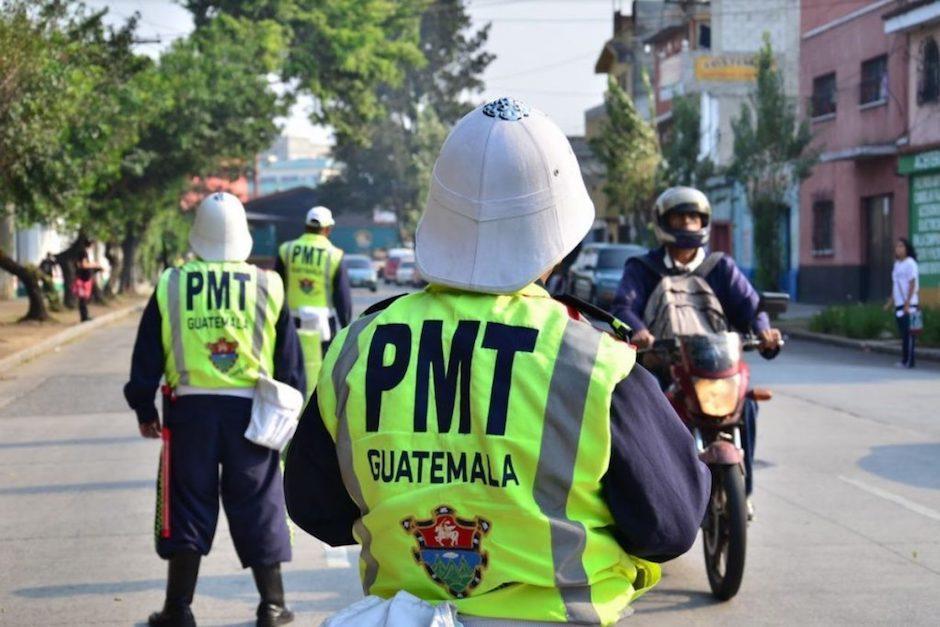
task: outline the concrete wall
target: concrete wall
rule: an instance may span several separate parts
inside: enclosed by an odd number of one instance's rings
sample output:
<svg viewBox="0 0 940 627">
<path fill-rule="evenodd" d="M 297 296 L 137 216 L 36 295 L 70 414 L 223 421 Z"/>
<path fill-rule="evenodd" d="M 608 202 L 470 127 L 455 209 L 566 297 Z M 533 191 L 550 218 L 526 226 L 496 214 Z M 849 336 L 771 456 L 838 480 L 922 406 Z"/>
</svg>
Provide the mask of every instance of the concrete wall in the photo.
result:
<svg viewBox="0 0 940 627">
<path fill-rule="evenodd" d="M 800 265 L 799 298 L 811 302 L 837 302 L 865 298 L 869 271 L 867 221 L 863 200 L 869 196 L 892 195 L 892 238 L 907 233 L 908 204 L 906 179 L 897 175 L 897 148 L 907 129 L 908 58 L 905 34 L 885 35 L 882 15 L 895 7 L 895 2 L 844 2 L 827 4 L 803 1 L 799 88 L 803 111 L 808 117 L 814 77 L 836 72 L 837 101 L 835 114 L 811 120 L 815 146 L 822 152 L 822 162 L 815 167 L 812 176 L 800 186 Z M 888 56 L 888 96 L 883 102 L 860 105 L 861 63 L 883 54 Z M 833 254 L 824 256 L 814 255 L 812 250 L 813 203 L 821 198 L 834 202 Z"/>
<path fill-rule="evenodd" d="M 896 156 L 857 161 L 844 160 L 818 164 L 813 175 L 802 184 L 800 192 L 800 215 L 799 242 L 800 277 L 799 298 L 811 302 L 835 302 L 857 300 L 865 296 L 865 281 L 867 277 L 867 217 L 863 199 L 874 196 L 892 195 L 892 238 L 908 234 L 908 189 L 906 179 L 896 174 L 897 164 Z M 813 205 L 816 200 L 832 200 L 834 207 L 833 255 L 815 256 L 812 251 L 813 235 Z"/>
<path fill-rule="evenodd" d="M 836 115 L 813 121 L 812 129 L 816 137 L 816 145 L 828 152 L 835 152 L 861 145 L 892 144 L 906 132 L 907 68 L 906 34 L 885 35 L 881 15 L 893 6 L 887 4 L 882 10 L 870 12 L 843 24 L 836 25 L 823 32 L 808 37 L 805 33 L 801 46 L 800 95 L 805 112 L 812 94 L 814 78 L 836 72 L 837 96 Z M 862 62 L 883 54 L 888 54 L 888 98 L 884 104 L 859 105 Z"/>
<path fill-rule="evenodd" d="M 783 72 L 786 93 L 795 96 L 798 92 L 799 61 L 800 9 L 798 0 L 712 0 L 712 48 L 717 52 L 752 52 L 762 48 L 764 32 L 769 33 L 772 47 L 779 60 L 780 68 Z"/>
</svg>

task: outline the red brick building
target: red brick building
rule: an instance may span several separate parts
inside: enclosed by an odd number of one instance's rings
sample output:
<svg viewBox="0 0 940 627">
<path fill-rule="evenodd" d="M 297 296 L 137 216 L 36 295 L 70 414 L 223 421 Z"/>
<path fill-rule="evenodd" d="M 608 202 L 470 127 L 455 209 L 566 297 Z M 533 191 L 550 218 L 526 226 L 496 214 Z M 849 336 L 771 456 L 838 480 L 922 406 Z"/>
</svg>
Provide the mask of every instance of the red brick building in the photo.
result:
<svg viewBox="0 0 940 627">
<path fill-rule="evenodd" d="M 885 33 L 883 16 L 899 6 L 898 0 L 864 0 L 824 3 L 817 0 L 801 1 L 800 93 L 821 153 L 820 162 L 800 189 L 800 256 L 799 299 L 819 303 L 855 300 L 881 300 L 890 292 L 890 273 L 893 260 L 892 240 L 908 234 L 908 187 L 906 179 L 898 174 L 898 154 L 907 143 L 908 63 L 907 41 L 905 35 Z"/>
</svg>

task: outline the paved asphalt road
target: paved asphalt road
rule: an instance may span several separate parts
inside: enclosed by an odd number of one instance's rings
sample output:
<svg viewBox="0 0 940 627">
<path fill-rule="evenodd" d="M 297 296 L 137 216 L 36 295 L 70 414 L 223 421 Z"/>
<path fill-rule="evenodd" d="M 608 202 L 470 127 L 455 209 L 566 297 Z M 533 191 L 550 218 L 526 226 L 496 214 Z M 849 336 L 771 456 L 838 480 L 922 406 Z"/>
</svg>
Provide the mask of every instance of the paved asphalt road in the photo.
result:
<svg viewBox="0 0 940 627">
<path fill-rule="evenodd" d="M 940 370 L 928 367 L 913 371 L 895 370 L 889 357 L 794 342 L 776 362 L 753 364 L 757 383 L 773 388 L 777 397 L 763 407 L 759 423 L 756 484 L 757 520 L 751 525 L 745 581 L 739 595 L 728 604 L 710 600 L 699 543 L 687 555 L 665 566 L 662 584 L 638 603 L 634 624 L 937 624 L 940 602 Z M 158 443 L 141 440 L 121 395 L 137 320 L 127 319 L 0 377 L 0 625 L 135 624 L 161 604 L 166 566 L 153 553 L 151 531 Z M 289 603 L 301 616 L 299 624 L 315 624 L 360 596 L 353 550 L 328 550 L 304 533 L 297 534 L 294 562 L 285 567 Z M 223 516 L 211 556 L 205 560 L 193 610 L 202 625 L 252 625 L 256 596 L 250 574 L 239 569 Z M 359 291 L 359 309 L 376 297 Z"/>
</svg>

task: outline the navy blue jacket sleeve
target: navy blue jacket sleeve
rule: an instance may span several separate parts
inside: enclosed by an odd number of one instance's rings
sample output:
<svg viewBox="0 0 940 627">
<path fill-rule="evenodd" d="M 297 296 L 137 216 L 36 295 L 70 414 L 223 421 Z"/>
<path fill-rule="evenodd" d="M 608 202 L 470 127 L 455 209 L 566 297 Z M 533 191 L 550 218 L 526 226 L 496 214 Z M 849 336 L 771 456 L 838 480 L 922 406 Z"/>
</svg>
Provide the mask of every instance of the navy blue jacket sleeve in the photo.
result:
<svg viewBox="0 0 940 627">
<path fill-rule="evenodd" d="M 348 494 L 342 480 L 334 442 L 323 422 L 319 411 L 317 395 L 315 391 L 303 413 L 287 454 L 284 477 L 285 498 L 288 512 L 292 520 L 300 527 L 320 540 L 332 546 L 356 544 L 352 534 L 353 523 L 361 516 L 359 510 Z"/>
<path fill-rule="evenodd" d="M 140 321 L 132 355 L 130 379 L 124 387 L 124 395 L 130 407 L 136 412 L 139 424 L 149 422 L 160 418 L 154 402 L 156 391 L 164 374 L 165 358 L 162 342 L 162 321 L 155 293 L 148 301 Z"/>
<path fill-rule="evenodd" d="M 283 306 L 275 326 L 276 336 L 274 354 L 274 369 L 273 378 L 306 393 L 306 377 L 303 356 L 295 326 L 286 306 Z"/>
<path fill-rule="evenodd" d="M 710 471 L 698 458 L 693 439 L 661 391 L 654 377 L 638 364 L 628 377 L 618 384 L 613 393 L 611 408 L 611 457 L 609 469 L 602 481 L 603 495 L 614 517 L 616 538 L 626 552 L 654 562 L 667 561 L 685 553 L 693 544 L 704 515 L 710 490 Z"/>
<path fill-rule="evenodd" d="M 351 289 L 348 277 L 345 259 L 341 263 L 334 278 L 333 291 L 333 306 L 337 313 L 338 328 L 343 328 L 349 325 L 352 318 L 352 300 Z"/>
<path fill-rule="evenodd" d="M 656 285 L 656 277 L 640 262 L 632 258 L 627 260 L 611 310 L 612 315 L 626 323 L 635 331 L 647 328 L 643 318 L 644 311 L 649 297 Z"/>
<path fill-rule="evenodd" d="M 758 332 L 770 328 L 769 320 L 766 313 L 758 312 L 759 300 L 759 295 L 731 257 L 725 255 L 706 278 L 718 298 L 727 317 L 733 329 L 742 333 L 746 333 L 752 330 Z"/>
<path fill-rule="evenodd" d="M 275 263 L 274 270 L 281 278 L 284 284 L 286 290 L 287 282 L 287 276 L 286 267 L 279 253 L 278 255 L 277 253 Z"/>
</svg>

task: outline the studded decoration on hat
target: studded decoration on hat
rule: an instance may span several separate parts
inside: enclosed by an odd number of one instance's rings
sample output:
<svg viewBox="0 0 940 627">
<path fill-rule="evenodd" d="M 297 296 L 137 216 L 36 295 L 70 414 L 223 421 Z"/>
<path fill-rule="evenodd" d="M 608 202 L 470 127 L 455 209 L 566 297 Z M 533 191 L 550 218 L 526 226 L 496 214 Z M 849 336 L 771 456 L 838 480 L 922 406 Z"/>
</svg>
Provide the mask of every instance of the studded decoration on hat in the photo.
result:
<svg viewBox="0 0 940 627">
<path fill-rule="evenodd" d="M 497 118 L 508 121 L 517 121 L 529 116 L 530 112 L 529 106 L 518 100 L 508 97 L 504 97 L 486 104 L 481 111 L 487 116 Z"/>
</svg>

